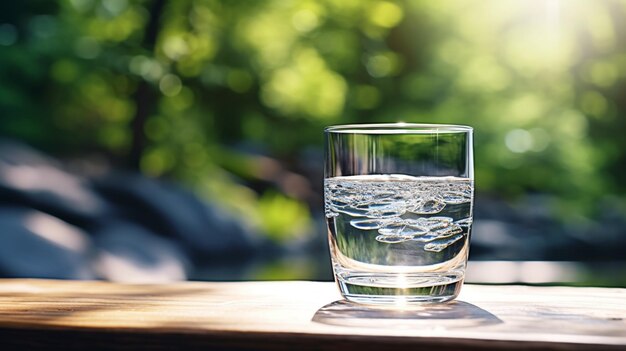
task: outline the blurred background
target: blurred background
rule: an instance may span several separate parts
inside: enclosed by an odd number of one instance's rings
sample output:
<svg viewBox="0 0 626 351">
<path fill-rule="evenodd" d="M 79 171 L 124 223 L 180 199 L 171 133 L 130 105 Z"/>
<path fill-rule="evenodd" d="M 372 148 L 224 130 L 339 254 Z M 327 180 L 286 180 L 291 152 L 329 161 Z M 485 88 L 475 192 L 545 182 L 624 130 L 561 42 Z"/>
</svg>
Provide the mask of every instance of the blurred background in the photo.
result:
<svg viewBox="0 0 626 351">
<path fill-rule="evenodd" d="M 41 277 L 146 282 L 182 280 L 331 279 L 322 205 L 323 127 L 331 124 L 399 121 L 466 124 L 475 127 L 476 199 L 469 282 L 626 286 L 626 0 L 565 0 L 403 1 L 364 0 L 238 1 L 214 0 L 30 0 L 0 2 L 0 275 L 4 277 Z"/>
</svg>

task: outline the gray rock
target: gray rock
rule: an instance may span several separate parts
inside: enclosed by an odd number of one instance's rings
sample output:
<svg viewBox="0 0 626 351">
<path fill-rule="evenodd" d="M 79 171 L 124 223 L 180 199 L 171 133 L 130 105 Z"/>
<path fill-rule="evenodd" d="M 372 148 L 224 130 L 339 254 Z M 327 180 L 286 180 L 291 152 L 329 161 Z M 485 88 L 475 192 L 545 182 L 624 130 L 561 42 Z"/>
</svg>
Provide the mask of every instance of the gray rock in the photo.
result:
<svg viewBox="0 0 626 351">
<path fill-rule="evenodd" d="M 95 221 L 107 215 L 111 210 L 107 203 L 94 192 L 90 188 L 88 181 L 64 170 L 58 163 L 25 145 L 6 141 L 0 141 L 0 197 L 4 203 L 12 205 L 19 204 L 26 207 L 35 208 L 60 217 L 67 220 L 80 222 Z"/>
<path fill-rule="evenodd" d="M 93 265 L 100 278 L 112 281 L 135 283 L 155 283 L 184 280 L 188 277 L 189 263 L 184 253 L 175 242 L 161 237 L 141 227 L 130 223 L 118 222 L 112 222 L 95 231 L 95 242 L 98 250 L 94 258 Z"/>
<path fill-rule="evenodd" d="M 92 249 L 92 243 L 90 238 L 85 232 L 78 228 L 49 215 L 35 210 L 15 207 L 0 207 L 0 271 L 4 276 L 19 277 L 51 278 L 68 279 L 94 279 L 95 277 L 90 267 L 89 257 Z"/>
<path fill-rule="evenodd" d="M 261 239 L 241 223 L 215 205 L 204 203 L 193 194 L 179 187 L 166 182 L 130 174 L 119 174 L 100 179 L 96 183 L 96 189 L 124 213 L 124 216 L 133 220 L 156 233 L 167 235 L 180 241 L 193 252 L 203 256 L 211 256 L 230 255 L 234 252 L 249 252 L 259 247 Z"/>
</svg>

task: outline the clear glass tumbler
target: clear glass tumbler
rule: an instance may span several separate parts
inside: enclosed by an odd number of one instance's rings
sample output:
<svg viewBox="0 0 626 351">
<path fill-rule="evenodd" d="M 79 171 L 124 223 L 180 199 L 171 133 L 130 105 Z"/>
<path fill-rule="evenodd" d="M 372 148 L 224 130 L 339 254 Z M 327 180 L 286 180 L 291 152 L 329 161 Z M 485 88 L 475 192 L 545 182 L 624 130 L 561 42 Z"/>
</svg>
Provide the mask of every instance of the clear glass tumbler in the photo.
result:
<svg viewBox="0 0 626 351">
<path fill-rule="evenodd" d="M 472 221 L 474 189 L 472 127 L 456 125 L 414 124 L 401 123 L 397 124 L 373 124 L 332 126 L 325 129 L 325 207 L 331 256 L 335 279 L 344 298 L 358 303 L 400 305 L 409 303 L 441 302 L 453 299 L 458 295 L 464 279 Z"/>
</svg>

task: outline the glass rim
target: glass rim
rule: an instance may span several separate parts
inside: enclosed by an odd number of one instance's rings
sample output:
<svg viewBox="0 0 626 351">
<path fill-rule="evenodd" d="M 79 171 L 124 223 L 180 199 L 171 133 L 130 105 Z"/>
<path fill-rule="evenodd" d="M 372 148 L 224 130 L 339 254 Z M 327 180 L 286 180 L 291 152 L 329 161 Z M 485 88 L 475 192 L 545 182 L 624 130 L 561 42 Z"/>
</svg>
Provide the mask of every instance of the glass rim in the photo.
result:
<svg viewBox="0 0 626 351">
<path fill-rule="evenodd" d="M 413 134 L 436 133 L 463 133 L 472 132 L 473 128 L 465 125 L 445 124 L 434 124 L 408 123 L 401 122 L 397 123 L 377 123 L 333 125 L 325 127 L 324 132 L 329 133 L 362 134 Z"/>
</svg>

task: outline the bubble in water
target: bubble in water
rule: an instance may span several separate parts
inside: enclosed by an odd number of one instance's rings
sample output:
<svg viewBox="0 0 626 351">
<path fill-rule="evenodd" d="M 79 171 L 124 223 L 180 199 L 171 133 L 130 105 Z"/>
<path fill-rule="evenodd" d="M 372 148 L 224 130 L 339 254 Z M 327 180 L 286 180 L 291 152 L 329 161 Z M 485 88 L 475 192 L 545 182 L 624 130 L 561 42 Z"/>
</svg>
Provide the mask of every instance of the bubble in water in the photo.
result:
<svg viewBox="0 0 626 351">
<path fill-rule="evenodd" d="M 406 225 L 401 222 L 397 223 L 391 223 L 386 225 L 382 228 L 379 229 L 378 232 L 383 235 L 389 235 L 398 236 L 405 229 Z"/>
<path fill-rule="evenodd" d="M 369 210 L 356 207 L 347 207 L 343 208 L 335 208 L 335 211 L 347 214 L 351 216 L 358 217 L 364 217 L 368 216 L 368 211 Z"/>
<path fill-rule="evenodd" d="M 369 209 L 374 212 L 401 212 L 405 211 L 404 206 L 402 206 L 402 203 L 396 203 L 390 202 L 384 201 L 386 202 L 378 202 L 372 203 L 369 205 Z"/>
<path fill-rule="evenodd" d="M 452 223 L 450 226 L 432 231 L 432 230 L 427 233 L 420 236 L 416 236 L 411 240 L 422 242 L 428 242 L 448 237 L 453 235 L 462 233 L 463 231 L 461 227 Z"/>
<path fill-rule="evenodd" d="M 404 242 L 408 240 L 407 238 L 402 236 L 388 235 L 377 235 L 376 240 L 380 242 L 392 244 L 396 243 L 400 243 Z"/>
<path fill-rule="evenodd" d="M 445 208 L 447 204 L 453 205 L 471 203 L 472 195 L 471 183 L 439 184 L 426 181 L 422 183 L 399 181 L 379 182 L 347 181 L 337 184 L 334 179 L 325 179 L 325 214 L 329 219 L 345 214 L 355 218 L 348 223 L 357 230 L 376 231 L 380 234 L 375 237 L 377 241 L 388 244 L 401 243 L 411 240 L 426 243 L 423 250 L 438 252 L 449 246 L 464 236 L 463 228 L 469 228 L 472 222 L 470 217 L 455 221 L 450 217 L 439 215 Z"/>
<path fill-rule="evenodd" d="M 421 227 L 417 226 L 407 225 L 403 231 L 402 230 L 402 235 L 410 236 L 413 237 L 422 235 L 427 234 L 429 230 L 426 228 Z"/>
<path fill-rule="evenodd" d="M 426 229 L 432 230 L 447 227 L 453 220 L 452 218 L 439 216 L 440 217 L 435 217 L 412 219 L 407 220 L 410 225 L 413 225 L 428 228 Z"/>
<path fill-rule="evenodd" d="M 464 226 L 467 227 L 473 223 L 472 219 L 468 217 L 469 218 L 465 218 L 457 221 L 454 223 L 460 226 Z"/>
<path fill-rule="evenodd" d="M 395 194 L 385 193 L 381 193 L 379 194 L 373 194 L 372 203 L 372 207 L 380 206 L 383 207 L 388 205 L 392 205 L 398 202 L 391 197 Z M 381 190 L 376 189 L 373 191 L 379 191 Z"/>
<path fill-rule="evenodd" d="M 432 232 L 439 236 L 439 238 L 442 238 L 454 235 L 462 232 L 463 231 L 461 227 L 456 224 L 451 224 L 451 225 L 445 228 L 438 229 Z"/>
<path fill-rule="evenodd" d="M 444 192 L 442 195 L 442 199 L 448 204 L 459 204 L 466 203 L 471 201 L 471 195 L 466 194 L 463 192 Z"/>
<path fill-rule="evenodd" d="M 372 219 L 355 219 L 350 221 L 350 224 L 354 227 L 358 229 L 365 230 L 375 230 L 381 228 L 382 224 L 381 221 Z"/>
<path fill-rule="evenodd" d="M 411 212 L 417 214 L 435 214 L 441 212 L 445 208 L 446 204 L 440 196 L 435 196 L 419 202 L 415 207 L 409 210 Z"/>
<path fill-rule="evenodd" d="M 463 234 L 459 234 L 448 238 L 446 238 L 443 240 L 439 240 L 428 243 L 424 245 L 424 250 L 427 251 L 436 252 L 440 252 L 454 243 L 463 238 Z"/>
<path fill-rule="evenodd" d="M 440 222 L 450 223 L 453 222 L 453 218 L 449 217 L 441 216 L 432 216 L 434 217 L 422 218 L 425 220 Z"/>
<path fill-rule="evenodd" d="M 431 232 L 429 232 L 423 235 L 413 237 L 411 240 L 421 242 L 428 242 L 433 241 L 437 239 L 439 239 L 439 235 L 437 233 Z"/>
<path fill-rule="evenodd" d="M 390 219 L 400 217 L 405 212 L 401 211 L 388 211 L 384 212 L 372 211 L 368 211 L 366 215 L 367 217 L 377 219 Z"/>
</svg>

